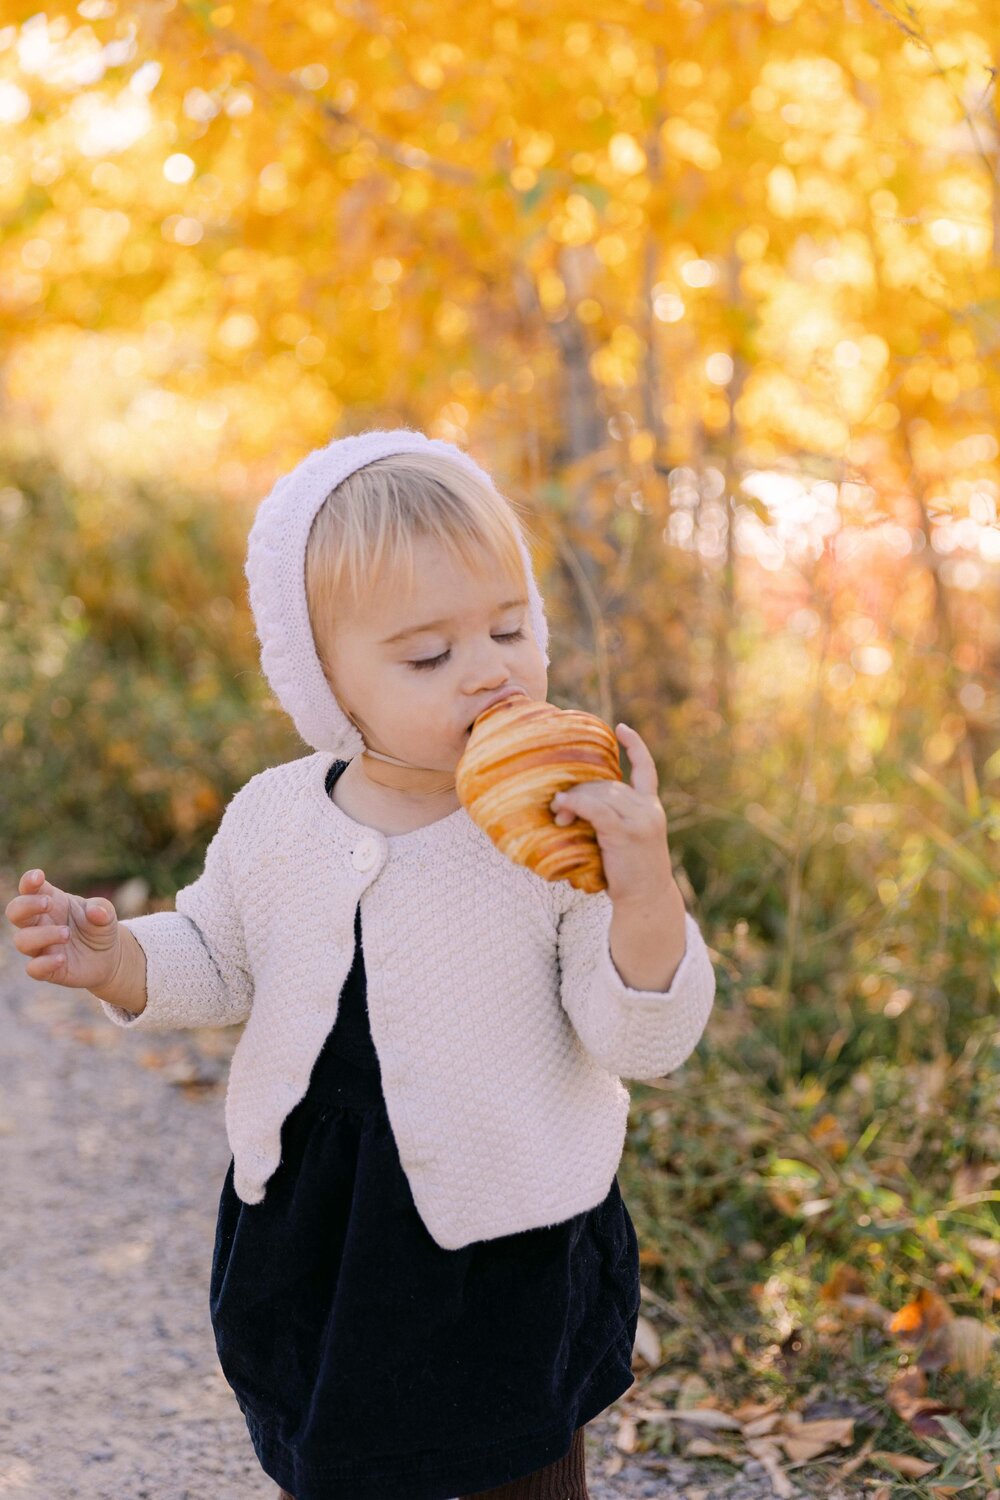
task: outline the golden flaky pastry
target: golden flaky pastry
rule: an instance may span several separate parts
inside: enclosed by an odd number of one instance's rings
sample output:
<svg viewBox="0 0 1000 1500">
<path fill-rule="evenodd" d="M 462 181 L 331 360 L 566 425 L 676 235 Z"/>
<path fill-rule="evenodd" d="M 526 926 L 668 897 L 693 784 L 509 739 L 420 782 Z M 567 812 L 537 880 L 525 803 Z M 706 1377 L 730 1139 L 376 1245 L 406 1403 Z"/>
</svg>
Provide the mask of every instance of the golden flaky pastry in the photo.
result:
<svg viewBox="0 0 1000 1500">
<path fill-rule="evenodd" d="M 493 705 L 477 717 L 456 770 L 456 792 L 470 817 L 507 857 L 551 881 L 566 879 L 576 888 L 593 893 L 607 888 L 599 845 L 591 822 L 578 817 L 568 826 L 557 825 L 549 806 L 555 793 L 581 782 L 595 780 L 622 780 L 616 735 L 600 718 L 579 710 L 565 710 L 520 696 Z"/>
</svg>

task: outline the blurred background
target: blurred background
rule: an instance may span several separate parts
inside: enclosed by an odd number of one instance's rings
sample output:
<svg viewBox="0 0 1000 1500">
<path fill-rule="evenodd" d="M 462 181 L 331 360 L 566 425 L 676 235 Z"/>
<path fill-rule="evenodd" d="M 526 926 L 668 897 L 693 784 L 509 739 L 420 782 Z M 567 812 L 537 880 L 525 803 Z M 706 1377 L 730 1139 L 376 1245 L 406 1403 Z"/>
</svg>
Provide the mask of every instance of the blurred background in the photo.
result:
<svg viewBox="0 0 1000 1500">
<path fill-rule="evenodd" d="M 678 878 L 714 954 L 717 1009 L 697 1053 L 676 1077 L 630 1085 L 633 1111 L 620 1180 L 643 1246 L 642 1408 L 633 1443 L 737 1460 L 757 1440 L 769 1464 L 845 1461 L 845 1435 L 884 1490 L 932 1496 L 997 1487 L 1000 1260 L 1000 525 L 1000 130 L 996 111 L 1000 13 L 988 0 L 619 0 L 615 5 L 489 0 L 448 13 L 421 3 L 6 2 L 0 36 L 0 874 L 4 902 L 29 867 L 68 889 L 113 896 L 122 915 L 171 907 L 174 890 L 195 877 L 227 800 L 260 768 L 308 753 L 262 679 L 242 571 L 251 517 L 275 480 L 315 446 L 370 426 L 410 425 L 468 448 L 530 512 L 530 542 L 551 628 L 550 700 L 635 724 L 656 756 Z M 678 1427 L 655 1413 L 674 1404 L 741 1413 L 734 1428 Z"/>
</svg>

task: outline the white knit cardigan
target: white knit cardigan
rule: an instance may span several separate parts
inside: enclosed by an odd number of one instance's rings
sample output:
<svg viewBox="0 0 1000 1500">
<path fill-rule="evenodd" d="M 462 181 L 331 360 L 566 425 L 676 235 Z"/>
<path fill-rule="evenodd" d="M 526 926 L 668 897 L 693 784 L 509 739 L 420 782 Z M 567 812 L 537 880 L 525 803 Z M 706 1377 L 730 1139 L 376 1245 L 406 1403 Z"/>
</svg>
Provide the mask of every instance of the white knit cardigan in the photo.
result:
<svg viewBox="0 0 1000 1500">
<path fill-rule="evenodd" d="M 609 947 L 610 897 L 577 891 L 566 879 L 551 883 L 505 857 L 462 808 L 415 831 L 392 836 L 352 820 L 326 793 L 325 776 L 335 757 L 321 751 L 255 774 L 233 797 L 208 848 L 202 875 L 175 895 L 176 910 L 124 920 L 147 955 L 147 1005 L 138 1016 L 102 1001 L 111 1021 L 135 1031 L 246 1023 L 232 1057 L 224 1109 L 237 1194 L 245 1204 L 258 1204 L 280 1159 L 282 1121 L 306 1091 L 353 959 L 355 911 L 360 900 L 368 1010 L 390 1124 L 418 1212 L 433 1239 L 446 1250 L 564 1220 L 603 1201 L 622 1157 L 630 1097 L 618 1075 L 647 1080 L 672 1072 L 690 1055 L 706 1025 L 715 993 L 715 973 L 697 922 L 686 912 L 686 950 L 667 992 L 627 987 L 613 965 Z"/>
</svg>

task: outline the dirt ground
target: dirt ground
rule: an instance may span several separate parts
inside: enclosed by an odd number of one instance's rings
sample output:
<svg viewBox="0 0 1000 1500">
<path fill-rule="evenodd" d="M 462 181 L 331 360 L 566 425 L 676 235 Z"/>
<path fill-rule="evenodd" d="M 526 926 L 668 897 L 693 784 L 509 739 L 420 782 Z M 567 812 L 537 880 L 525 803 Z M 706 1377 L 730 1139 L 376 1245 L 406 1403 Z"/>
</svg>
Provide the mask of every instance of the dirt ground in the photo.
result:
<svg viewBox="0 0 1000 1500">
<path fill-rule="evenodd" d="M 0 1497 L 15 1500 L 276 1500 L 277 1486 L 260 1470 L 242 1415 L 218 1364 L 207 1304 L 218 1194 L 231 1157 L 224 1129 L 224 1088 L 237 1028 L 129 1036 L 107 1020 L 93 996 L 29 979 L 2 909 L 14 891 L 0 892 L 0 1128 Z M 768 1476 L 753 1461 L 742 1472 L 650 1454 L 621 1452 L 615 1443 L 628 1396 L 587 1425 L 588 1482 L 593 1500 L 772 1500 Z M 816 1469 L 809 1485 L 796 1494 L 820 1493 Z M 847 1495 L 826 1487 L 826 1500 Z"/>
</svg>

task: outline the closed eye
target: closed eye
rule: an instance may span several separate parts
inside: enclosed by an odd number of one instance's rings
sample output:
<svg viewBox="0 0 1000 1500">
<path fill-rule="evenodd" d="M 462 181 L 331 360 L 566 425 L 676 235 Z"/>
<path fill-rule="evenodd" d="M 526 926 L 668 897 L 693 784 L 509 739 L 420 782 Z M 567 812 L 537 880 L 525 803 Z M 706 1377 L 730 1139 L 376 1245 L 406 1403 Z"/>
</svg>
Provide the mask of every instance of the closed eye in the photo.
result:
<svg viewBox="0 0 1000 1500">
<path fill-rule="evenodd" d="M 414 670 L 434 669 L 449 657 L 451 651 L 446 651 L 433 658 L 416 661 L 406 662 L 407 667 Z M 513 642 L 524 638 L 525 632 L 523 627 L 515 631 L 500 635 L 494 638 L 506 642 Z"/>
</svg>

